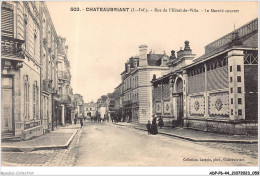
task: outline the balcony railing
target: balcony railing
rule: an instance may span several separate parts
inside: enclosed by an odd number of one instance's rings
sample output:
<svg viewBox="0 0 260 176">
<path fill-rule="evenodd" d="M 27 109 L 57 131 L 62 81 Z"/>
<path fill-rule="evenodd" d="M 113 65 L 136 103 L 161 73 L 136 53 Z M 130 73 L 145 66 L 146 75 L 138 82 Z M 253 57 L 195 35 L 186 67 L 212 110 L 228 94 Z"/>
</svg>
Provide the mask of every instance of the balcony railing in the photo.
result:
<svg viewBox="0 0 260 176">
<path fill-rule="evenodd" d="M 61 79 L 67 80 L 69 77 L 68 78 L 68 73 L 64 71 L 58 71 L 58 78 Z"/>
<path fill-rule="evenodd" d="M 12 57 L 24 59 L 25 58 L 24 45 L 24 40 L 15 39 L 11 37 L 3 36 L 2 35 L 1 46 L 1 50 L 2 56 Z"/>
<path fill-rule="evenodd" d="M 63 94 L 60 99 L 60 103 L 65 104 L 69 104 L 73 101 L 71 101 L 71 97 L 67 94 Z"/>
<path fill-rule="evenodd" d="M 50 80 L 43 80 L 42 89 L 42 91 L 49 92 L 50 94 L 51 90 L 51 85 L 49 81 Z"/>
<path fill-rule="evenodd" d="M 132 103 L 132 101 L 130 100 L 126 101 L 124 101 L 123 104 L 123 106 L 131 105 Z"/>
</svg>

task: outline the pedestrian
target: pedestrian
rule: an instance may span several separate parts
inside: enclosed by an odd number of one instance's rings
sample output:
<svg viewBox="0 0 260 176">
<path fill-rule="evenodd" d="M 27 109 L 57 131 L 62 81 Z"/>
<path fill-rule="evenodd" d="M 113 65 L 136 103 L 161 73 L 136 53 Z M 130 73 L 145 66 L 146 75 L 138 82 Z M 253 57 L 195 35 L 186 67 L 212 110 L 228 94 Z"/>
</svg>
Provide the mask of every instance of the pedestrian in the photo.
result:
<svg viewBox="0 0 260 176">
<path fill-rule="evenodd" d="M 155 135 L 158 134 L 157 124 L 156 121 L 156 116 L 157 118 L 156 114 L 152 121 L 151 130 L 151 134 Z"/>
<path fill-rule="evenodd" d="M 74 120 L 74 124 L 75 126 L 77 122 L 77 118 L 75 116 Z"/>
<path fill-rule="evenodd" d="M 81 129 L 83 126 L 83 118 L 80 118 Z"/>
<path fill-rule="evenodd" d="M 85 123 L 86 117 L 86 115 L 85 117 L 83 112 L 82 115 Z"/>
<path fill-rule="evenodd" d="M 146 127 L 148 131 L 148 135 L 150 135 L 151 131 L 151 124 L 149 119 L 148 121 L 148 125 L 147 123 Z"/>
<path fill-rule="evenodd" d="M 161 129 L 164 125 L 163 118 L 160 116 L 158 120 L 158 125 L 160 128 Z"/>
</svg>

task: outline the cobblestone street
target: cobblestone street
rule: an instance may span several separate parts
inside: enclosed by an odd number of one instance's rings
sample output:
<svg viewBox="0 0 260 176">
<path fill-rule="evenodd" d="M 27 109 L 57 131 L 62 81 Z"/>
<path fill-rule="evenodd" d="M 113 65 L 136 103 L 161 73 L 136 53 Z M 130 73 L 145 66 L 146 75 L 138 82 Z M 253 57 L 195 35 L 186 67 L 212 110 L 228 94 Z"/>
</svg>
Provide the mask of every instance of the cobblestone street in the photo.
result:
<svg viewBox="0 0 260 176">
<path fill-rule="evenodd" d="M 219 143 L 196 143 L 161 135 L 151 136 L 147 136 L 147 132 L 127 127 L 118 126 L 113 124 L 88 122 L 82 129 L 79 129 L 70 145 L 67 149 L 42 150 L 29 152 L 2 152 L 2 164 L 5 166 L 145 166 L 156 165 L 159 163 L 166 166 L 198 166 L 202 165 L 207 166 L 253 166 L 257 165 L 257 144 L 241 144 Z M 224 158 L 237 159 L 241 161 L 223 161 Z M 200 161 L 200 159 L 210 159 L 207 161 Z M 215 159 L 219 159 L 219 161 L 212 162 Z"/>
</svg>

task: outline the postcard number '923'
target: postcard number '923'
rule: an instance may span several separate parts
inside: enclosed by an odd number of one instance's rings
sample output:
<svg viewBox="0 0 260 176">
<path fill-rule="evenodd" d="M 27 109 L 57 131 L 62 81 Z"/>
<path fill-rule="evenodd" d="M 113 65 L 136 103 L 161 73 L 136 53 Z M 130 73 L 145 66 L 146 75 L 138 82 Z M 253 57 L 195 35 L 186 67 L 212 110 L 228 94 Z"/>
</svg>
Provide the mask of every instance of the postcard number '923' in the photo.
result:
<svg viewBox="0 0 260 176">
<path fill-rule="evenodd" d="M 70 11 L 80 11 L 80 8 L 78 7 L 72 7 L 71 6 Z"/>
</svg>

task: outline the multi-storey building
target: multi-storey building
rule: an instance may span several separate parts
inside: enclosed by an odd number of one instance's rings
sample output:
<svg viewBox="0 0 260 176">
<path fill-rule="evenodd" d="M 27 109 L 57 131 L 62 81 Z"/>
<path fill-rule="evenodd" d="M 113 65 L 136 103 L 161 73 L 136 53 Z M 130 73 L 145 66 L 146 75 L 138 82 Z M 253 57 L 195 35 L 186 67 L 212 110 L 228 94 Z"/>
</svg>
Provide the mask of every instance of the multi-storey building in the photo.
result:
<svg viewBox="0 0 260 176">
<path fill-rule="evenodd" d="M 115 115 L 116 117 L 116 113 L 117 113 L 115 109 L 115 96 L 114 92 L 112 93 L 108 93 L 106 101 L 107 109 L 106 107 L 107 111 L 107 113 L 106 111 L 107 116 L 109 119 L 110 121 Z"/>
<path fill-rule="evenodd" d="M 84 105 L 83 107 L 84 103 L 83 96 L 79 94 L 74 94 L 74 103 L 76 107 L 75 110 L 75 115 L 76 113 L 78 118 L 83 118 L 84 112 Z"/>
<path fill-rule="evenodd" d="M 83 107 L 84 105 L 84 115 L 87 117 L 95 116 L 96 114 L 97 108 L 97 104 L 92 101 L 93 102 L 85 103 L 84 103 Z"/>
<path fill-rule="evenodd" d="M 73 101 L 73 91 L 71 87 L 71 78 L 70 67 L 70 63 L 68 59 L 68 46 L 65 44 L 67 39 L 59 36 L 58 39 L 58 63 L 57 61 L 58 69 L 58 93 L 60 96 L 60 102 L 59 100 L 60 106 L 60 112 L 61 114 L 60 119 L 57 120 L 58 124 L 65 125 L 66 122 L 72 122 L 70 121 L 74 119 L 74 105 L 72 99 Z"/>
<path fill-rule="evenodd" d="M 1 39 L 2 81 L 2 96 L 2 108 L 1 121 L 3 125 L 1 130 L 4 138 L 8 139 L 13 139 L 17 138 L 28 139 L 34 136 L 38 136 L 46 132 L 54 129 L 58 124 L 62 124 L 62 109 L 59 103 L 61 91 L 58 95 L 58 38 L 47 7 L 45 2 L 18 2 L 3 2 L 1 5 L 1 21 L 2 19 L 1 33 L 2 41 Z M 68 89 L 68 93 L 71 97 L 73 93 L 69 83 L 67 84 Z M 66 104 L 66 107 L 73 108 L 73 104 Z M 60 55 L 64 54 L 60 52 Z"/>
<path fill-rule="evenodd" d="M 97 111 L 96 115 L 98 115 L 103 119 L 107 114 L 108 110 L 108 106 L 107 102 L 108 96 L 106 95 L 102 95 L 101 98 L 100 97 L 97 101 Z"/>
<path fill-rule="evenodd" d="M 153 75 L 161 76 L 169 72 L 169 69 L 166 64 L 168 61 L 168 56 L 164 54 L 155 54 L 151 52 L 147 55 L 147 46 L 142 44 L 139 48 L 139 57 L 131 57 L 125 65 L 125 71 L 122 72 L 121 75 L 123 90 L 123 115 L 129 117 L 129 121 L 133 121 L 141 123 L 147 123 L 147 119 L 151 119 L 152 115 L 152 89 L 151 82 Z"/>
<path fill-rule="evenodd" d="M 171 119 L 174 125 L 182 127 L 191 128 L 207 131 L 230 134 L 240 134 L 257 133 L 258 121 L 258 78 L 257 74 L 258 70 L 258 18 L 232 32 L 209 44 L 205 48 L 205 54 L 197 58 L 192 60 L 193 57 L 187 41 L 184 51 L 186 57 L 183 58 L 180 54 L 176 59 L 173 55 L 171 60 L 168 64 L 171 70 L 169 74 L 152 81 L 154 89 L 153 100 L 154 98 L 154 113 L 162 115 L 165 120 Z M 167 104 L 169 109 L 167 111 Z"/>
<path fill-rule="evenodd" d="M 114 108 L 113 110 L 115 115 L 118 116 L 120 115 L 120 105 L 121 107 L 120 103 L 120 99 L 121 89 L 122 84 L 120 84 L 120 85 L 116 87 L 113 93 L 114 95 L 114 99 L 115 103 L 114 104 Z"/>
<path fill-rule="evenodd" d="M 58 86 L 58 80 L 57 76 L 58 72 L 57 67 L 58 59 L 57 54 L 57 43 L 58 39 L 56 31 L 52 21 L 47 7 L 45 2 L 40 2 L 41 9 L 40 13 L 41 19 L 41 73 L 41 83 L 42 87 L 41 92 L 41 117 L 43 121 L 43 127 L 45 131 L 52 130 L 58 125 L 61 119 L 60 109 L 58 101 L 59 101 L 59 95 L 57 94 Z"/>
<path fill-rule="evenodd" d="M 23 2 L 19 1 L 13 2 L 1 2 L 1 51 L 2 69 L 1 67 L 2 74 L 1 85 L 2 91 L 1 110 L 2 135 L 12 137 L 17 136 L 26 139 L 43 134 L 43 128 L 40 113 L 40 99 L 41 83 L 40 79 L 41 69 L 40 46 L 41 21 L 40 16 L 40 2 Z"/>
</svg>

